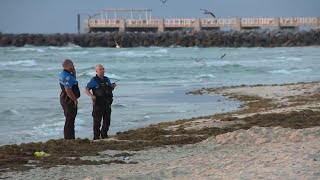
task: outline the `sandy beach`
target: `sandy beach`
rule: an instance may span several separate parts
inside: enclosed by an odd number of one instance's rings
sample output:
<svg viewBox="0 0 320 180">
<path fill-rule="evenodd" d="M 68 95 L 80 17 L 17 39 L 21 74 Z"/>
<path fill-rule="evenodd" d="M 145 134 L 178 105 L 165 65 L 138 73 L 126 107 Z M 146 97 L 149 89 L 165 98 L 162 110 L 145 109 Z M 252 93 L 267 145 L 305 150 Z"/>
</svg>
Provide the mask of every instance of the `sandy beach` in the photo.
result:
<svg viewBox="0 0 320 180">
<path fill-rule="evenodd" d="M 1 163 L 0 178 L 7 179 L 129 179 L 320 179 L 320 82 L 273 85 L 261 85 L 202 89 L 188 93 L 198 96 L 205 93 L 211 94 L 216 93 L 245 102 L 236 112 L 224 113 L 178 121 L 173 123 L 164 123 L 119 134 L 102 142 L 90 142 L 90 144 L 99 143 L 109 143 L 110 149 L 102 150 L 95 154 L 82 155 L 68 159 L 95 161 L 101 160 L 115 163 L 92 165 L 62 165 L 58 163 L 48 166 L 43 159 L 29 159 L 25 165 L 33 168 L 23 171 L 17 171 L 12 168 Z M 111 148 L 111 145 L 134 142 L 136 148 L 121 148 Z M 9 148 L 0 147 L 4 154 L 0 155 L 1 159 L 14 158 L 6 153 Z M 150 142 L 163 142 L 159 146 Z M 185 145 L 180 140 L 189 140 Z M 138 144 L 144 144 L 142 149 Z M 51 152 L 52 156 L 59 156 Z M 42 163 L 46 165 L 38 165 Z"/>
</svg>

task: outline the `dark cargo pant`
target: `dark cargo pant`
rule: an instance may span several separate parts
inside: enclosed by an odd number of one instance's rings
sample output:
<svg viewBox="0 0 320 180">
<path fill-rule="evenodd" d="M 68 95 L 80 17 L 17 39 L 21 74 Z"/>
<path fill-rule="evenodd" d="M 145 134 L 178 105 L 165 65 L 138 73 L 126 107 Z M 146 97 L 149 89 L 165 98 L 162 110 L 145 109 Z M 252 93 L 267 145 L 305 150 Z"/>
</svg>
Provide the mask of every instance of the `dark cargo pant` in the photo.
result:
<svg viewBox="0 0 320 180">
<path fill-rule="evenodd" d="M 94 140 L 99 139 L 103 139 L 108 137 L 108 132 L 110 124 L 111 116 L 111 105 L 100 106 L 94 105 L 93 108 L 92 117 L 93 115 L 93 128 Z M 102 122 L 102 128 L 101 125 L 101 120 Z M 103 118 L 103 122 L 102 120 Z"/>
<path fill-rule="evenodd" d="M 74 102 L 72 100 L 63 98 L 63 96 L 60 96 L 60 102 L 64 111 L 65 119 L 66 117 L 64 128 L 64 139 L 75 139 L 75 120 L 77 113 L 77 107 L 74 106 Z"/>
</svg>

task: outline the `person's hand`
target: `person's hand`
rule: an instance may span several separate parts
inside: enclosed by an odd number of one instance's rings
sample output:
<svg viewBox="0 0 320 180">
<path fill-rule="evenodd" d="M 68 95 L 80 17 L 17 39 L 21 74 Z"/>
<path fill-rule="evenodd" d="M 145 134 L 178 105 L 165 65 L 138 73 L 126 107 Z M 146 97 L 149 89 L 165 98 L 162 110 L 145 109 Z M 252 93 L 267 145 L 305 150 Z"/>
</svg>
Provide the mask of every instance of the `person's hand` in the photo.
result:
<svg viewBox="0 0 320 180">
<path fill-rule="evenodd" d="M 115 84 L 117 83 L 112 83 L 111 86 L 113 90 L 117 85 Z"/>
<path fill-rule="evenodd" d="M 96 96 L 92 95 L 94 96 L 91 96 L 91 98 L 93 102 L 93 104 L 94 104 L 96 100 Z"/>
<path fill-rule="evenodd" d="M 74 107 L 76 108 L 78 104 L 77 98 L 74 102 Z"/>
</svg>

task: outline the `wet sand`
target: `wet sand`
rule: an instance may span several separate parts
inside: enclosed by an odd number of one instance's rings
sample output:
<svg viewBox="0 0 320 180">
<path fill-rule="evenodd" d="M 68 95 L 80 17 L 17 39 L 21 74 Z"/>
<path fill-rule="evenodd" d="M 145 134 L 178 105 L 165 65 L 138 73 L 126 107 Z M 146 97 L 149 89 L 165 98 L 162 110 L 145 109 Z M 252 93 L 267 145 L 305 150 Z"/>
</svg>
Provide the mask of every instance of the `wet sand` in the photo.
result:
<svg viewBox="0 0 320 180">
<path fill-rule="evenodd" d="M 214 89 L 209 88 L 189 93 L 199 95 L 206 93 L 217 93 L 245 102 L 238 111 L 177 121 L 172 123 L 164 123 L 121 133 L 105 141 L 93 142 L 85 139 L 66 143 L 62 140 L 52 141 L 48 143 L 0 147 L 1 155 L 1 178 L 16 179 L 164 179 L 280 179 L 320 179 L 320 82 L 307 83 L 229 87 Z M 49 158 L 36 158 L 29 154 L 40 147 L 53 155 Z M 23 171 L 20 165 L 14 164 L 18 160 L 22 161 L 19 163 L 31 168 Z M 9 155 L 10 150 L 16 156 Z M 29 156 L 27 160 L 22 155 Z M 12 161 L 3 161 L 11 158 Z"/>
</svg>

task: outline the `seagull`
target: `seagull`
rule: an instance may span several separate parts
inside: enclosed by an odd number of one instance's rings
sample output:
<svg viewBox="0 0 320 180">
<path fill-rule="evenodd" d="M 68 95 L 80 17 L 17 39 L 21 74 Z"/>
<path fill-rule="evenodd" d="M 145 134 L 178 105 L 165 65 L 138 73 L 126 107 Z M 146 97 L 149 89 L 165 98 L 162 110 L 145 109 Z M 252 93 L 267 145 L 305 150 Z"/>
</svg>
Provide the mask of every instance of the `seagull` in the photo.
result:
<svg viewBox="0 0 320 180">
<path fill-rule="evenodd" d="M 222 55 L 220 59 L 221 59 L 226 56 L 226 53 Z"/>
<path fill-rule="evenodd" d="M 204 59 L 205 58 L 196 58 L 190 57 L 197 62 L 198 62 Z"/>
<path fill-rule="evenodd" d="M 161 4 L 164 4 L 169 0 L 159 0 L 163 3 Z"/>
<path fill-rule="evenodd" d="M 208 14 L 214 17 L 215 19 L 215 15 L 211 12 L 205 9 L 199 9 L 204 11 L 204 14 Z"/>
<path fill-rule="evenodd" d="M 120 48 L 120 45 L 116 42 L 115 41 L 116 47 L 116 48 Z"/>
</svg>

